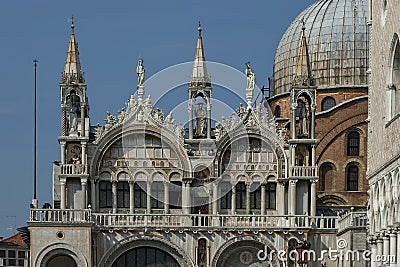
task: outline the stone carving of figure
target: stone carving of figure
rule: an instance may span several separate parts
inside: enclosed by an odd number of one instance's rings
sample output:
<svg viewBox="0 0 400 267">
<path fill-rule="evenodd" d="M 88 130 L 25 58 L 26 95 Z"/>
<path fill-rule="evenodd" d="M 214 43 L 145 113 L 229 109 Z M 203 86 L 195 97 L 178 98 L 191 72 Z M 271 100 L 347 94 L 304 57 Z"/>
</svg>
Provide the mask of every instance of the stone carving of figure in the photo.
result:
<svg viewBox="0 0 400 267">
<path fill-rule="evenodd" d="M 132 111 L 136 106 L 136 101 L 134 97 L 133 96 L 132 94 L 129 100 L 128 98 L 127 105 L 128 111 Z"/>
<path fill-rule="evenodd" d="M 221 122 L 217 121 L 215 125 L 214 134 L 215 132 L 215 139 L 218 141 L 221 137 L 223 133 L 222 125 Z"/>
<path fill-rule="evenodd" d="M 107 111 L 107 116 L 105 120 L 106 123 L 105 128 L 107 130 L 111 128 L 112 128 L 115 123 L 115 119 L 116 119 L 114 115 L 110 114 L 111 113 Z"/>
<path fill-rule="evenodd" d="M 195 111 L 196 123 L 196 135 L 200 136 L 204 136 L 205 130 L 205 111 L 203 108 L 203 103 L 198 103 L 198 107 Z"/>
<path fill-rule="evenodd" d="M 78 123 L 78 113 L 80 113 L 80 100 L 79 96 L 77 96 L 75 91 L 73 89 L 68 97 L 67 102 L 68 103 L 70 107 L 69 118 L 69 132 L 72 133 L 77 131 Z"/>
<path fill-rule="evenodd" d="M 246 91 L 246 99 L 248 107 L 251 107 L 252 103 L 253 94 L 255 86 L 255 78 L 256 80 L 255 74 L 251 68 L 250 66 L 250 62 L 248 62 L 244 65 L 246 65 L 246 74 L 247 78 Z"/>
<path fill-rule="evenodd" d="M 159 122 L 162 123 L 164 120 L 164 115 L 163 111 L 158 108 L 154 111 L 153 115 L 154 119 Z"/>
<path fill-rule="evenodd" d="M 175 129 L 175 133 L 182 142 L 183 138 L 184 140 L 185 130 L 182 124 L 179 124 Z"/>
<path fill-rule="evenodd" d="M 232 113 L 230 117 L 230 124 L 232 130 L 236 125 L 238 121 L 235 113 Z"/>
<path fill-rule="evenodd" d="M 124 108 L 118 110 L 118 115 L 117 117 L 118 123 L 122 123 L 124 120 L 126 116 L 126 112 Z"/>
<path fill-rule="evenodd" d="M 138 77 L 138 82 L 137 87 L 143 86 L 144 85 L 145 73 L 145 69 L 143 65 L 143 59 L 140 58 L 138 61 L 138 65 L 136 69 L 136 70 Z"/>
<path fill-rule="evenodd" d="M 299 130 L 298 132 L 300 137 L 303 136 L 308 136 L 309 134 L 309 127 L 310 113 L 309 104 L 306 100 L 304 103 L 304 104 L 299 111 Z"/>
<path fill-rule="evenodd" d="M 104 131 L 104 127 L 102 125 L 101 127 L 99 123 L 98 123 L 95 129 L 95 134 L 94 132 L 95 138 L 95 140 L 98 140 L 102 135 Z"/>
<path fill-rule="evenodd" d="M 237 110 L 238 116 L 239 116 L 242 121 L 245 116 L 246 114 L 246 109 L 243 105 L 241 102 Z"/>
<path fill-rule="evenodd" d="M 171 111 L 167 116 L 165 120 L 165 122 L 167 126 L 168 129 L 173 129 L 173 127 L 175 120 L 173 118 L 173 114 Z"/>
<path fill-rule="evenodd" d="M 142 122 L 144 121 L 144 113 L 143 109 L 140 109 L 140 110 L 137 116 L 137 121 Z"/>
<path fill-rule="evenodd" d="M 153 108 L 153 104 L 151 98 L 151 97 L 149 94 L 148 96 L 145 100 L 145 106 L 147 110 L 151 110 Z"/>
</svg>

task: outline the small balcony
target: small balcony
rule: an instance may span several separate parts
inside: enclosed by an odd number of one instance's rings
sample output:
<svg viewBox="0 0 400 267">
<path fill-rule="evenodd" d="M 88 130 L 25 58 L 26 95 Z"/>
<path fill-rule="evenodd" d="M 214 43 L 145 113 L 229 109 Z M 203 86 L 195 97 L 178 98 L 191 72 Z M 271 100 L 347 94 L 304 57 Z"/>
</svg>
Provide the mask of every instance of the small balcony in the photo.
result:
<svg viewBox="0 0 400 267">
<path fill-rule="evenodd" d="M 60 166 L 60 170 L 61 170 L 60 174 L 66 176 L 78 176 L 87 175 L 88 173 L 88 165 L 86 164 L 61 164 Z"/>
<path fill-rule="evenodd" d="M 318 167 L 316 166 L 293 166 L 289 168 L 289 178 L 305 179 L 309 179 L 312 178 L 317 179 L 318 177 Z"/>
</svg>

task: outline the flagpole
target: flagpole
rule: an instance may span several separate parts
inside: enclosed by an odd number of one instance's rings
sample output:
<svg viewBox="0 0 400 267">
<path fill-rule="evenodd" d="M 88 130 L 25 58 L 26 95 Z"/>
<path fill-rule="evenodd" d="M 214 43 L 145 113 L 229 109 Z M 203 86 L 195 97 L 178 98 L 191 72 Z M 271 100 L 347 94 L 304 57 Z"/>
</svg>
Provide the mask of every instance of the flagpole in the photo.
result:
<svg viewBox="0 0 400 267">
<path fill-rule="evenodd" d="M 34 161 L 33 186 L 33 197 L 32 204 L 33 208 L 38 208 L 37 191 L 37 103 L 36 99 L 37 91 L 37 66 L 38 60 L 34 59 L 33 61 L 34 65 Z"/>
</svg>

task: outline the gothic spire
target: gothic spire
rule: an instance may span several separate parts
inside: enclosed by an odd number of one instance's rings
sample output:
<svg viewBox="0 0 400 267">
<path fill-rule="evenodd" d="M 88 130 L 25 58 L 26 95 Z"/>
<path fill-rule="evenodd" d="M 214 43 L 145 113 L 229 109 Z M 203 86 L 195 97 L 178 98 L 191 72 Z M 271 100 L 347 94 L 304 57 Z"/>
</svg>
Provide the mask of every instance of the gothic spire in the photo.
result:
<svg viewBox="0 0 400 267">
<path fill-rule="evenodd" d="M 195 57 L 193 65 L 192 77 L 191 78 L 190 86 L 210 86 L 211 82 L 207 71 L 206 62 L 204 54 L 204 51 L 202 39 L 202 28 L 200 23 L 199 21 L 198 32 L 198 37 L 196 49 Z"/>
<path fill-rule="evenodd" d="M 302 33 L 302 37 L 298 56 L 295 76 L 293 84 L 295 86 L 314 86 L 314 80 L 312 76 L 312 72 L 310 60 L 308 51 L 308 47 L 306 38 L 305 33 L 305 22 L 303 19 Z"/>
<path fill-rule="evenodd" d="M 75 26 L 73 20 L 73 18 L 71 18 L 71 33 L 69 41 L 68 50 L 65 64 L 61 82 L 66 84 L 71 83 L 84 83 L 84 79 L 83 74 L 80 63 L 79 56 L 78 45 L 75 38 L 74 30 Z"/>
</svg>

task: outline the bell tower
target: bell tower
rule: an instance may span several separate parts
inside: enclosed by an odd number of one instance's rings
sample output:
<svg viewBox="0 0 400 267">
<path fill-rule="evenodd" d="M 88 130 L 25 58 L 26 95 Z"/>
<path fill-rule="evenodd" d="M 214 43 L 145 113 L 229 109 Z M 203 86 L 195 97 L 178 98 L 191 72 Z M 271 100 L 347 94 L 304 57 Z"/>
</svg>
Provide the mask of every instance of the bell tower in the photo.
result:
<svg viewBox="0 0 400 267">
<path fill-rule="evenodd" d="M 202 28 L 199 21 L 198 32 L 198 37 L 196 50 L 191 79 L 188 90 L 189 104 L 188 103 L 189 119 L 189 139 L 211 139 L 211 102 L 212 92 L 211 81 L 207 70 L 202 39 Z"/>
<path fill-rule="evenodd" d="M 60 84 L 61 98 L 61 135 L 58 139 L 60 144 L 61 156 L 60 168 L 58 177 L 58 181 L 56 181 L 54 190 L 59 192 L 58 197 L 54 197 L 54 205 L 63 208 L 87 208 L 86 187 L 88 174 L 87 165 L 87 156 L 86 149 L 89 138 L 89 110 L 88 99 L 86 95 L 87 86 L 86 86 L 83 73 L 81 67 L 79 57 L 78 45 L 75 38 L 75 26 L 72 18 L 71 21 L 71 31 L 65 65 Z M 59 182 L 59 187 L 55 186 Z"/>
</svg>

